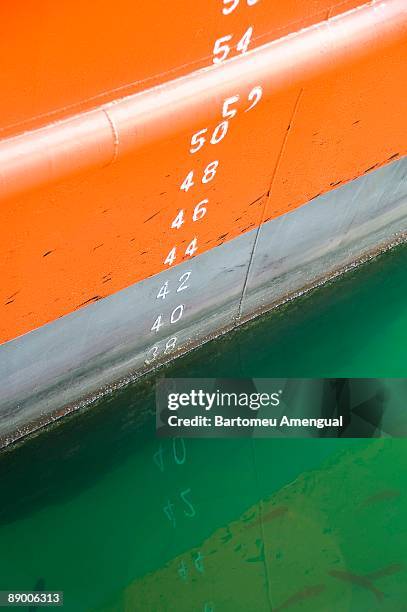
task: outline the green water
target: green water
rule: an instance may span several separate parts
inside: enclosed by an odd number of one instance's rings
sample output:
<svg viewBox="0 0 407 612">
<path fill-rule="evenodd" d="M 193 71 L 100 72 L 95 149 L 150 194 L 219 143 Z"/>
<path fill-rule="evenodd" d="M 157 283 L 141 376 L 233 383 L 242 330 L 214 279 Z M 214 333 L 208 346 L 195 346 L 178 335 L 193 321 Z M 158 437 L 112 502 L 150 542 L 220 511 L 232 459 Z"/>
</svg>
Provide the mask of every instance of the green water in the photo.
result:
<svg viewBox="0 0 407 612">
<path fill-rule="evenodd" d="M 95 406 L 0 456 L 0 590 L 32 590 L 41 578 L 47 590 L 65 591 L 65 610 L 134 610 L 142 612 L 186 611 L 221 612 L 277 610 L 342 611 L 407 610 L 407 527 L 407 451 L 404 440 L 310 439 L 298 440 L 156 440 L 154 432 L 154 378 L 118 391 Z M 407 326 L 407 247 L 400 247 L 342 278 L 221 339 L 211 343 L 159 373 L 161 377 L 405 377 Z"/>
</svg>

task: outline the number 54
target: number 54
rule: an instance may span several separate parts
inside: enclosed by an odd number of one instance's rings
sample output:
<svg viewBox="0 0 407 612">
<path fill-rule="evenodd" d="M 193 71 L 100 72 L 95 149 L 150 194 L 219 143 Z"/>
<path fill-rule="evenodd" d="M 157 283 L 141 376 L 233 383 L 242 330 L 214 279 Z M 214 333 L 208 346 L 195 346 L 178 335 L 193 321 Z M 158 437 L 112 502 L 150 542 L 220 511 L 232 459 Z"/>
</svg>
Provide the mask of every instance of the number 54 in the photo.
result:
<svg viewBox="0 0 407 612">
<path fill-rule="evenodd" d="M 225 44 L 232 40 L 232 35 L 227 35 L 216 40 L 214 45 L 213 52 L 213 63 L 217 64 L 221 63 L 226 60 L 229 55 L 231 50 L 231 45 Z M 236 49 L 242 54 L 246 53 L 250 44 L 253 32 L 253 28 L 251 25 L 237 44 Z"/>
</svg>

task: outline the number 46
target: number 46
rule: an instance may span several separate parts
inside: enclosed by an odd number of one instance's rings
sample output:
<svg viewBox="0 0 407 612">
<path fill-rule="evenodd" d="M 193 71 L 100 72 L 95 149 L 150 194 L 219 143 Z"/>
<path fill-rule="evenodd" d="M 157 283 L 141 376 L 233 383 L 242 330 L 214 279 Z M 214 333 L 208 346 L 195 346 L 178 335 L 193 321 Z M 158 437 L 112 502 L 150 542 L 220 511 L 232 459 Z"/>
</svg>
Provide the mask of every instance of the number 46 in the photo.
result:
<svg viewBox="0 0 407 612">
<path fill-rule="evenodd" d="M 207 211 L 206 205 L 208 204 L 208 198 L 200 202 L 195 206 L 194 211 L 192 217 L 193 222 L 198 221 L 204 217 Z M 171 224 L 171 228 L 175 229 L 179 229 L 185 222 L 184 217 L 184 210 L 180 210 L 176 217 Z"/>
</svg>

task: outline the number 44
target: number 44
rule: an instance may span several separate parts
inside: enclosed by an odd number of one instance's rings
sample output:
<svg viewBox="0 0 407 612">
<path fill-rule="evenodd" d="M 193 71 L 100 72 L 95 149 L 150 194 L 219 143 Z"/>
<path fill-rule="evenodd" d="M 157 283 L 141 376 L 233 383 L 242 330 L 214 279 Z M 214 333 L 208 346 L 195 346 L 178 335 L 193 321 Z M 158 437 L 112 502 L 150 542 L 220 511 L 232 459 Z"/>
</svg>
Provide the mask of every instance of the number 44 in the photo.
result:
<svg viewBox="0 0 407 612">
<path fill-rule="evenodd" d="M 198 249 L 197 242 L 197 238 L 194 238 L 189 244 L 186 249 L 185 251 L 185 255 L 192 257 L 194 254 Z M 176 253 L 176 247 L 173 247 L 168 254 L 165 260 L 164 259 L 164 263 L 170 266 L 175 262 L 177 256 Z"/>
</svg>

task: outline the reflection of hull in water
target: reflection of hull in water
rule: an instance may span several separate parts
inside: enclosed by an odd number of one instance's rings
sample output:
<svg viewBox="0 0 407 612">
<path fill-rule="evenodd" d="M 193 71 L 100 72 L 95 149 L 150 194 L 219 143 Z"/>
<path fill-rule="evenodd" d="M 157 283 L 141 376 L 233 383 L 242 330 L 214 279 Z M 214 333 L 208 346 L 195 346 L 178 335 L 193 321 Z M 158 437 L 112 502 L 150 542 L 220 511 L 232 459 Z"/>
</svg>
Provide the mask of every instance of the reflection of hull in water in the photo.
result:
<svg viewBox="0 0 407 612">
<path fill-rule="evenodd" d="M 406 544 L 403 523 L 406 507 L 403 463 L 405 459 L 401 442 L 387 440 L 369 444 L 363 451 L 350 451 L 337 455 L 319 470 L 303 474 L 296 481 L 252 507 L 238 520 L 217 531 L 199 546 L 178 556 L 161 569 L 136 580 L 110 605 L 103 608 L 104 612 L 139 610 L 201 612 L 206 609 L 225 612 L 300 609 L 306 612 L 329 610 L 340 612 L 355 610 L 400 610 L 407 593 L 404 560 L 400 555 Z M 372 473 L 376 474 L 374 479 L 364 477 Z M 401 469 L 393 470 L 391 465 L 398 465 Z"/>
<path fill-rule="evenodd" d="M 89 35 L 85 20 L 112 19 L 112 15 L 69 4 L 38 24 L 38 33 L 52 25 L 52 37 L 43 36 L 43 54 L 52 54 L 54 63 L 45 72 L 59 87 L 46 89 L 41 63 L 35 75 L 24 75 L 26 91 L 36 87 L 35 110 L 28 111 L 19 80 L 10 78 L 10 96 L 3 96 L 3 137 L 0 141 L 3 255 L 0 366 L 0 433 L 4 442 L 56 416 L 60 408 L 131 372 L 141 373 L 265 310 L 402 238 L 406 229 L 405 96 L 404 67 L 406 16 L 403 0 L 363 5 L 357 0 L 341 3 L 340 15 L 332 0 L 318 0 L 311 15 L 308 2 L 266 3 L 224 3 L 211 7 L 185 3 L 172 32 L 182 27 L 182 50 L 173 42 L 166 44 L 168 7 L 147 7 L 143 19 L 167 24 L 158 38 L 166 52 L 157 52 L 146 39 L 148 27 L 129 42 L 126 26 L 112 23 L 111 52 L 123 72 L 95 62 L 86 50 L 76 64 L 82 66 L 86 82 L 72 68 L 75 51 L 66 43 L 55 42 L 60 15 L 66 31 L 66 12 L 82 10 L 83 21 L 72 17 L 78 40 Z M 141 64 L 132 44 L 150 50 L 148 65 Z M 133 16 L 133 3 L 121 0 L 118 14 Z M 241 45 L 228 32 L 250 32 Z M 12 7 L 4 10 L 12 31 L 14 15 Z M 215 62 L 227 52 L 232 61 Z"/>
</svg>

